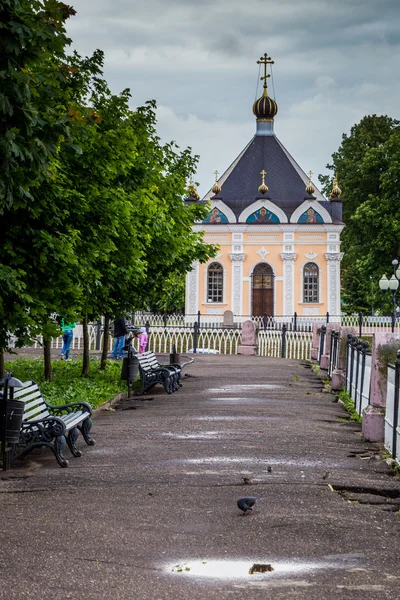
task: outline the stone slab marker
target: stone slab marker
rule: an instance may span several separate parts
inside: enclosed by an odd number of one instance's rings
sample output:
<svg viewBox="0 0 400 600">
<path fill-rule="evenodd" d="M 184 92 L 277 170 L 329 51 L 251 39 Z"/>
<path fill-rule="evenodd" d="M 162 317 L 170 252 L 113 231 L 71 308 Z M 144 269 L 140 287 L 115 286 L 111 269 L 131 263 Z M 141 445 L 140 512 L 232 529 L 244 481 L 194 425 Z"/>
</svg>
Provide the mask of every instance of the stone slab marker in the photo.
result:
<svg viewBox="0 0 400 600">
<path fill-rule="evenodd" d="M 241 344 L 238 348 L 237 354 L 248 355 L 255 355 L 257 347 L 257 334 L 255 325 L 253 321 L 248 320 L 244 322 L 242 329 L 242 337 Z"/>
<path fill-rule="evenodd" d="M 339 325 L 335 323 L 328 323 L 326 326 L 325 348 L 325 352 L 320 358 L 320 369 L 325 370 L 329 370 L 330 353 L 330 349 L 332 330 L 339 330 Z"/>
<path fill-rule="evenodd" d="M 320 330 L 323 324 L 322 322 L 318 323 L 314 323 L 312 327 L 312 342 L 311 359 L 314 360 L 318 360 L 319 349 L 320 341 Z"/>
<path fill-rule="evenodd" d="M 223 314 L 223 327 L 233 327 L 234 321 L 234 316 L 232 311 L 230 310 L 226 310 Z"/>
<path fill-rule="evenodd" d="M 338 352 L 338 365 L 331 375 L 331 386 L 333 391 L 338 391 L 345 386 L 346 370 L 346 358 L 347 336 L 350 333 L 356 335 L 356 327 L 345 326 L 347 327 L 340 327 L 340 332 Z"/>
</svg>

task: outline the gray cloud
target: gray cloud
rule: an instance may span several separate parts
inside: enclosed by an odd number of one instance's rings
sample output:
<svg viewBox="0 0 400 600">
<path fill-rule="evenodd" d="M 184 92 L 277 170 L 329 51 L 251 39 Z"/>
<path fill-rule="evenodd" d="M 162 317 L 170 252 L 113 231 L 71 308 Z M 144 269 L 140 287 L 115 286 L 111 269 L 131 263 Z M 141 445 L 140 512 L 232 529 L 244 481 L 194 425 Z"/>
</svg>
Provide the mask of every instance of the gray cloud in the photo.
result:
<svg viewBox="0 0 400 600">
<path fill-rule="evenodd" d="M 400 91 L 397 75 L 399 68 L 399 25 L 400 7 L 397 0 L 273 0 L 148 0 L 144 2 L 135 0 L 77 0 L 73 4 L 78 13 L 69 23 L 69 33 L 77 50 L 87 55 L 97 48 L 104 49 L 106 57 L 105 75 L 115 93 L 131 86 L 133 108 L 154 97 L 160 106 L 159 127 L 163 139 L 176 139 L 182 146 L 190 144 L 201 157 L 198 179 L 202 182 L 201 191 L 205 192 L 215 169 L 224 170 L 254 133 L 254 118 L 251 111 L 256 92 L 258 72 L 257 60 L 266 50 L 276 62 L 273 68 L 274 85 L 269 81 L 269 91 L 275 90 L 279 108 L 275 130 L 303 168 L 321 172 L 340 142 L 341 135 L 365 114 L 374 112 L 399 117 L 398 99 Z"/>
</svg>

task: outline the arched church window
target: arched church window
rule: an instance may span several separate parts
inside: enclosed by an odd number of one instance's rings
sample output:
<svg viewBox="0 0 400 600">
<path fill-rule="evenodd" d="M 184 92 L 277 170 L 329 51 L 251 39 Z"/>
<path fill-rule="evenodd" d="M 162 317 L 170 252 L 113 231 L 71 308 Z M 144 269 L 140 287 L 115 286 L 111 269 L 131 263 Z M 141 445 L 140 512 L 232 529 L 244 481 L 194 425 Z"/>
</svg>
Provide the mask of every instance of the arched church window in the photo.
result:
<svg viewBox="0 0 400 600">
<path fill-rule="evenodd" d="M 207 299 L 208 302 L 223 302 L 223 267 L 218 263 L 211 263 L 208 268 L 208 276 Z"/>
<path fill-rule="evenodd" d="M 303 275 L 303 303 L 319 303 L 319 270 L 318 266 L 314 263 L 310 262 L 304 266 Z"/>
</svg>

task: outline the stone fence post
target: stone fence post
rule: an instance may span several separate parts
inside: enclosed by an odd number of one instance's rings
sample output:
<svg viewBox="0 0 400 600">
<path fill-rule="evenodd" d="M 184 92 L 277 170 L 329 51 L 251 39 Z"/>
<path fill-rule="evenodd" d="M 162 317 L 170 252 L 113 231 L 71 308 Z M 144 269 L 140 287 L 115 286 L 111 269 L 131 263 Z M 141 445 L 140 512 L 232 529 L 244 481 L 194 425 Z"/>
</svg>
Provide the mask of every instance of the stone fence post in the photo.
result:
<svg viewBox="0 0 400 600">
<path fill-rule="evenodd" d="M 330 351 L 331 339 L 332 331 L 337 329 L 340 326 L 336 323 L 328 323 L 326 326 L 325 352 L 320 359 L 320 369 L 324 370 L 328 370 L 329 366 L 330 355 Z"/>
<path fill-rule="evenodd" d="M 320 343 L 320 331 L 323 324 L 322 322 L 320 323 L 314 323 L 312 327 L 312 340 L 311 359 L 314 360 L 318 360 L 319 347 Z"/>
<path fill-rule="evenodd" d="M 257 347 L 257 336 L 255 324 L 252 320 L 248 320 L 244 322 L 242 329 L 242 334 L 241 345 L 238 347 L 237 354 L 246 355 L 255 355 Z"/>
<path fill-rule="evenodd" d="M 337 368 L 333 372 L 331 376 L 331 382 L 332 390 L 337 391 L 344 387 L 346 374 L 346 357 L 347 335 L 350 333 L 355 335 L 356 331 L 356 328 L 347 326 L 348 327 L 339 327 L 339 338 L 338 359 Z"/>
<path fill-rule="evenodd" d="M 399 346 L 400 334 L 373 333 L 372 354 L 372 368 L 371 379 L 370 402 L 367 408 L 363 411 L 362 426 L 362 433 L 364 440 L 372 441 L 384 441 L 384 421 L 386 404 L 387 384 L 387 361 L 384 357 L 393 350 L 394 354 L 393 363 Z"/>
</svg>

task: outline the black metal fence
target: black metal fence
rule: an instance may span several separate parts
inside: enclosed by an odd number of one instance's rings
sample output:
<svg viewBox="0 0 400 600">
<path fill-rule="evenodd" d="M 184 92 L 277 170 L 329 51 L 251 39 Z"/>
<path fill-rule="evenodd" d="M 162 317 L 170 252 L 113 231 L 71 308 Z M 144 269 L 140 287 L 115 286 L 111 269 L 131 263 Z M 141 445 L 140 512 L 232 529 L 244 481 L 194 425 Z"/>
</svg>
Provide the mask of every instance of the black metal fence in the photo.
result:
<svg viewBox="0 0 400 600">
<path fill-rule="evenodd" d="M 370 401 L 370 390 L 372 365 L 371 362 L 371 352 L 369 342 L 365 340 L 361 340 L 352 334 L 348 334 L 346 342 L 346 371 L 345 388 L 353 400 L 355 408 L 360 416 Z"/>
</svg>

